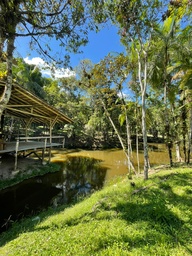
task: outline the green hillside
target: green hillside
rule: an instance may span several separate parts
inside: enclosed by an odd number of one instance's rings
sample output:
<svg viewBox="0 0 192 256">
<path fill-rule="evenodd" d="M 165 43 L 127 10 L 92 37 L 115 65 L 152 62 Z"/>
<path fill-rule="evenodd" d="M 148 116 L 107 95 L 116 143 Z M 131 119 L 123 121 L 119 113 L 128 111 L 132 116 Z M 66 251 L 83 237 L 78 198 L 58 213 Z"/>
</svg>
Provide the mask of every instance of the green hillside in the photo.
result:
<svg viewBox="0 0 192 256">
<path fill-rule="evenodd" d="M 12 228 L 0 236 L 0 256 L 19 255 L 19 256 L 30 255 L 45 255 L 49 256 L 68 255 L 82 256 L 91 255 L 120 255 L 147 256 L 151 255 L 166 256 L 192 255 L 192 169 L 188 168 L 178 168 L 170 170 L 163 170 L 150 176 L 148 181 L 139 178 L 131 181 L 126 178 L 119 178 L 107 185 L 100 191 L 96 192 L 89 197 L 80 200 L 77 203 L 67 207 L 61 206 L 55 209 L 52 208 L 37 215 L 14 224 Z"/>
</svg>

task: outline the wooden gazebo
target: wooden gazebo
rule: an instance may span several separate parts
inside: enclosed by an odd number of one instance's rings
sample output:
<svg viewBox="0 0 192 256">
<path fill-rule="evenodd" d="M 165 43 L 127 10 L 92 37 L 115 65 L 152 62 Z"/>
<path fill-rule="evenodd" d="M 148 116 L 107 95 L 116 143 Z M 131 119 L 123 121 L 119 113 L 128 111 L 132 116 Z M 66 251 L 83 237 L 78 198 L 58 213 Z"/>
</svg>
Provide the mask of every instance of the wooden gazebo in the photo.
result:
<svg viewBox="0 0 192 256">
<path fill-rule="evenodd" d="M 42 149 L 42 162 L 44 157 L 44 152 L 48 147 L 51 155 L 51 148 L 61 145 L 64 146 L 63 142 L 61 143 L 53 143 L 53 138 L 57 138 L 52 135 L 52 130 L 56 123 L 64 124 L 68 123 L 72 123 L 71 119 L 55 108 L 51 106 L 44 101 L 25 89 L 21 86 L 16 83 L 14 83 L 12 87 L 11 97 L 4 111 L 4 116 L 9 116 L 15 117 L 21 119 L 24 125 L 25 131 L 25 136 L 21 137 L 17 137 L 13 142 L 5 142 L 5 146 L 0 148 L 0 155 L 6 153 L 15 153 L 15 170 L 17 167 L 17 158 L 18 152 L 26 152 L 30 150 L 31 152 L 26 154 L 26 156 L 32 153 L 36 154 L 36 150 Z M 36 137 L 28 137 L 28 131 L 32 123 L 43 124 L 49 127 L 49 135 Z M 5 83 L 2 81 L 0 81 L 0 98 L 4 91 Z M 0 128 L 3 130 L 3 127 Z M 0 125 L 3 126 L 3 124 Z"/>
</svg>

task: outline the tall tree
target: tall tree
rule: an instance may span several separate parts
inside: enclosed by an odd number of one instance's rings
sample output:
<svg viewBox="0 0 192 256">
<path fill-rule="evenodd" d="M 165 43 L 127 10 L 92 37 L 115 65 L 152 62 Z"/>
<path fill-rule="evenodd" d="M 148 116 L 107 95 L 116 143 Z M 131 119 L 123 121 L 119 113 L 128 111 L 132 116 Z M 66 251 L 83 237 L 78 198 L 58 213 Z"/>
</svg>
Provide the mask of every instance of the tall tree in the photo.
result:
<svg viewBox="0 0 192 256">
<path fill-rule="evenodd" d="M 0 99 L 0 118 L 6 105 L 9 100 L 11 94 L 12 84 L 12 65 L 15 39 L 18 37 L 22 37 L 31 36 L 31 46 L 36 45 L 41 54 L 45 57 L 48 57 L 55 61 L 56 60 L 51 54 L 51 50 L 48 42 L 48 38 L 53 38 L 57 40 L 60 46 L 70 51 L 77 51 L 81 45 L 85 45 L 88 39 L 87 34 L 88 29 L 95 29 L 95 21 L 101 22 L 103 17 L 100 15 L 103 1 L 93 0 L 77 1 L 79 0 L 44 0 L 40 1 L 34 0 L 9 0 L 11 1 L 2 0 L 0 3 L 0 59 L 2 59 L 3 53 L 6 50 L 7 76 L 6 83 L 3 94 Z M 44 45 L 40 39 L 44 38 L 46 42 Z M 68 59 L 68 55 L 64 54 L 64 60 Z"/>
<path fill-rule="evenodd" d="M 191 51 L 192 43 L 192 29 L 190 25 L 188 25 L 179 32 L 177 38 L 177 42 L 174 46 L 174 54 L 172 54 L 173 61 L 168 68 L 168 72 L 172 74 L 172 81 L 178 85 L 180 101 L 180 112 L 182 126 L 181 129 L 183 140 L 183 148 L 185 159 L 189 164 L 190 159 L 190 155 L 192 138 L 192 109 L 191 105 L 192 75 L 192 49 Z M 186 145 L 187 138 L 188 136 L 188 145 Z M 188 157 L 187 154 L 187 146 L 188 148 Z M 189 130 L 187 133 L 187 128 Z"/>
<path fill-rule="evenodd" d="M 123 85 L 127 79 L 128 65 L 128 59 L 122 54 L 119 55 L 113 58 L 111 55 L 106 56 L 101 62 L 95 65 L 88 65 L 87 61 L 82 62 L 81 70 L 81 79 L 80 83 L 88 90 L 90 94 L 94 95 L 98 100 L 99 104 L 103 107 L 105 114 L 107 117 L 116 134 L 124 152 L 127 158 L 128 170 L 130 174 L 133 170 L 135 173 L 135 169 L 132 163 L 130 155 L 131 155 L 131 147 L 130 132 L 129 119 L 127 113 L 127 108 L 122 91 Z M 118 118 L 122 112 L 126 123 L 126 133 L 127 137 L 125 144 L 124 141 L 119 130 L 119 123 Z M 120 106 L 119 113 L 117 110 Z"/>
<path fill-rule="evenodd" d="M 174 142 L 177 150 L 177 155 L 178 161 L 180 158 L 180 153 L 179 146 L 180 142 L 179 129 L 179 124 L 177 116 L 179 115 L 179 108 L 182 112 L 182 117 L 186 116 L 185 106 L 178 108 L 178 100 L 177 102 L 179 91 L 181 97 L 181 87 L 178 79 L 177 78 L 181 76 L 177 74 L 176 75 L 175 70 L 181 72 L 181 69 L 178 68 L 178 57 L 183 55 L 185 47 L 185 42 L 188 37 L 190 38 L 190 33 L 186 33 L 189 35 L 183 40 L 181 40 L 182 36 L 182 31 L 181 27 L 184 28 L 188 24 L 187 19 L 188 1 L 183 1 L 182 5 L 180 1 L 174 1 L 170 1 L 170 5 L 168 6 L 168 10 L 164 13 L 163 18 L 163 24 L 161 24 L 155 28 L 153 42 L 151 49 L 150 60 L 150 82 L 155 89 L 161 94 L 163 95 L 163 106 L 164 127 L 166 143 L 168 148 L 170 163 L 171 167 L 173 165 L 172 152 L 172 147 Z M 185 144 L 186 125 L 183 121 L 183 134 L 184 152 L 186 151 Z M 184 57 L 183 60 L 183 68 L 186 67 L 186 62 Z"/>
<path fill-rule="evenodd" d="M 165 129 L 166 142 L 168 149 L 170 161 L 170 166 L 173 166 L 172 151 L 173 141 L 173 137 L 171 133 L 171 112 L 168 108 L 168 105 L 174 101 L 172 93 L 173 93 L 172 87 L 172 76 L 167 71 L 168 67 L 171 62 L 171 52 L 173 49 L 172 44 L 173 46 L 175 38 L 176 32 L 176 22 L 175 17 L 170 16 L 165 20 L 163 25 L 155 28 L 154 35 L 154 42 L 151 48 L 151 61 L 150 65 L 151 73 L 150 71 L 151 77 L 151 82 L 156 89 L 163 94 L 164 116 L 164 125 Z M 168 101 L 172 98 L 172 102 Z"/>
</svg>

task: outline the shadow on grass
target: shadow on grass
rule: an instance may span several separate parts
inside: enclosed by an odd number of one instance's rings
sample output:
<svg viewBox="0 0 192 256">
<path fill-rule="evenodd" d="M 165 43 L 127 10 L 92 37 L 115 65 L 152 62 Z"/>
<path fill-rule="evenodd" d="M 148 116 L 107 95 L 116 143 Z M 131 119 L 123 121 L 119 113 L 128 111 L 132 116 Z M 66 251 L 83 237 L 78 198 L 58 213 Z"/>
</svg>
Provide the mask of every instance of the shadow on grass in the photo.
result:
<svg viewBox="0 0 192 256">
<path fill-rule="evenodd" d="M 191 243 L 191 239 L 192 229 L 190 228 L 192 225 L 190 222 L 192 214 L 189 210 L 192 206 L 192 198 L 191 179 L 191 175 L 187 174 L 181 174 L 177 173 L 171 181 L 171 185 L 165 182 L 161 182 L 157 188 L 151 188 L 147 190 L 140 192 L 137 196 L 133 195 L 132 201 L 122 203 L 118 203 L 114 209 L 119 213 L 120 217 L 128 222 L 128 223 L 147 222 L 149 227 L 151 230 L 146 232 L 146 238 L 142 240 L 145 241 L 154 228 L 159 234 L 160 237 L 162 233 L 167 235 L 167 243 L 180 244 L 188 250 L 192 255 L 192 250 L 185 244 Z M 182 195 L 179 195 L 174 192 L 174 186 L 184 186 Z M 153 235 L 150 240 L 150 244 L 157 243 L 158 241 L 158 236 L 154 234 Z M 186 215 L 184 219 L 178 214 L 174 212 L 174 207 L 177 208 L 178 206 L 180 213 Z M 185 225 L 186 223 L 185 219 L 189 219 L 188 224 L 190 225 Z M 168 175 L 167 178 L 168 179 L 172 176 Z M 139 247 L 143 245 L 139 242 Z M 145 245 L 145 242 L 142 244 Z"/>
<path fill-rule="evenodd" d="M 191 249 L 187 247 L 191 240 L 190 234 L 192 233 L 190 221 L 191 215 L 189 210 L 192 205 L 191 175 L 186 173 L 176 173 L 174 174 L 169 174 L 159 178 L 159 182 L 145 190 L 142 190 L 130 197 L 130 190 L 124 191 L 117 196 L 121 199 L 116 201 L 115 203 L 113 195 L 107 197 L 104 195 L 92 211 L 86 212 L 78 218 L 70 218 L 63 221 L 62 225 L 71 226 L 91 222 L 93 219 L 98 221 L 108 219 L 113 219 L 117 218 L 126 221 L 127 225 L 138 224 L 139 229 L 143 226 L 141 234 L 133 237 L 131 233 L 123 234 L 118 238 L 120 242 L 129 244 L 129 248 L 141 248 L 146 246 L 147 240 L 150 245 L 157 245 L 162 235 L 162 239 L 166 238 L 166 243 L 176 247 L 179 244 L 186 248 L 190 254 L 192 253 Z M 23 224 L 24 226 L 19 230 L 13 230 L 9 237 L 1 238 L 0 246 L 13 239 L 18 236 L 20 232 L 26 231 L 31 232 L 35 229 L 36 231 L 50 229 L 50 226 L 40 227 L 36 227 L 36 223 L 29 220 Z M 102 250 L 107 244 L 112 244 L 117 238 L 110 235 L 102 238 L 96 251 Z M 67 206 L 63 206 L 57 209 L 40 214 L 43 220 L 64 210 Z M 180 215 L 182 211 L 189 220 L 189 225 L 186 225 L 185 219 Z M 183 193 L 176 193 L 174 189 L 178 186 L 182 188 Z M 178 207 L 179 213 L 173 209 Z M 53 228 L 57 228 L 55 225 Z"/>
<path fill-rule="evenodd" d="M 186 248 L 187 251 L 192 254 L 192 250 L 188 246 L 192 240 L 190 235 L 192 232 L 190 220 L 191 220 L 191 213 L 189 210 L 192 205 L 192 190 L 190 186 L 191 182 L 191 174 L 184 174 L 176 173 L 175 175 L 171 174 L 162 177 L 159 182 L 145 190 L 141 190 L 136 194 L 132 195 L 130 200 L 130 191 L 128 191 L 127 198 L 129 200 L 119 200 L 111 207 L 111 202 L 104 198 L 99 201 L 95 206 L 95 210 L 92 209 L 92 212 L 87 213 L 76 219 L 69 219 L 64 223 L 68 226 L 74 226 L 80 223 L 89 223 L 93 218 L 97 220 L 111 220 L 117 218 L 126 221 L 128 225 L 132 225 L 141 229 L 141 234 L 135 237 L 133 234 L 129 234 L 119 237 L 119 242 L 128 243 L 130 248 L 141 248 L 146 246 L 146 240 L 149 245 L 154 245 L 158 244 L 166 238 L 166 244 L 171 245 L 175 247 L 180 245 Z M 101 237 L 105 241 L 100 241 L 101 245 L 112 243 L 113 238 L 109 235 L 105 238 Z M 125 194 L 119 194 L 119 198 L 126 198 Z M 175 186 L 179 190 L 179 194 L 175 192 Z M 117 242 L 116 236 L 113 240 Z M 179 188 L 182 187 L 182 194 Z M 99 249 L 97 250 L 102 250 L 102 245 Z M 189 222 L 185 220 L 189 218 Z"/>
<path fill-rule="evenodd" d="M 38 214 L 27 216 L 21 219 L 7 224 L 8 225 L 12 224 L 12 225 L 8 230 L 1 233 L 0 236 L 0 247 L 3 246 L 10 241 L 17 238 L 21 233 L 26 232 L 32 232 L 37 229 L 35 227 L 46 219 L 53 215 L 58 214 L 62 211 L 71 206 L 72 206 L 72 204 L 70 205 L 64 205 L 56 209 L 50 208 L 51 209 L 46 209 L 45 211 Z"/>
</svg>

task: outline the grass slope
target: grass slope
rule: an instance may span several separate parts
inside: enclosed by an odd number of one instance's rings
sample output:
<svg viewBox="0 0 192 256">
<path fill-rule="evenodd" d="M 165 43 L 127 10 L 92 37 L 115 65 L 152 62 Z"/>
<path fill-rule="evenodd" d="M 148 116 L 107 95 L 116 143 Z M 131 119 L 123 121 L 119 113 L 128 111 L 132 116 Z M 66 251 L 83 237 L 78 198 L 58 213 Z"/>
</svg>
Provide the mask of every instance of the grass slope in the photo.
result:
<svg viewBox="0 0 192 256">
<path fill-rule="evenodd" d="M 153 174 L 146 183 L 141 179 L 135 180 L 136 187 L 132 187 L 129 180 L 123 179 L 107 186 L 84 200 L 70 207 L 66 208 L 62 206 L 56 209 L 50 209 L 39 214 L 37 218 L 32 217 L 24 220 L 19 223 L 15 223 L 11 229 L 0 236 L 0 255 L 17 255 L 21 256 L 28 255 L 64 256 L 109 255 L 115 256 L 132 255 L 136 256 L 147 255 L 169 256 L 173 255 L 182 256 L 192 255 L 192 170 L 188 168 L 178 168 Z"/>
</svg>

